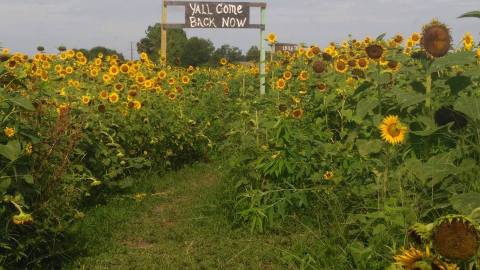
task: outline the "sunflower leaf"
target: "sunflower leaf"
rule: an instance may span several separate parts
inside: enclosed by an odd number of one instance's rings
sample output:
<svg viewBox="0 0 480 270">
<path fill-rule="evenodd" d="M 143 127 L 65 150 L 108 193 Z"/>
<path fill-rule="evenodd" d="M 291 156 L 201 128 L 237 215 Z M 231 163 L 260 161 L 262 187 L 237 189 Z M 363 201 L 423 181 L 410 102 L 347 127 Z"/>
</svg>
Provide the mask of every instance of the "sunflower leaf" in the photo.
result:
<svg viewBox="0 0 480 270">
<path fill-rule="evenodd" d="M 480 207 L 480 193 L 473 192 L 469 192 L 471 193 L 457 194 L 449 198 L 449 200 L 455 210 L 464 215 L 468 215 L 470 214 L 476 209 Z"/>
<path fill-rule="evenodd" d="M 473 11 L 465 13 L 458 17 L 459 18 L 464 18 L 471 17 L 480 18 L 480 11 Z"/>
<path fill-rule="evenodd" d="M 478 97 L 473 97 L 463 96 L 459 98 L 458 98 L 454 105 L 454 109 L 458 111 L 463 113 L 469 117 L 474 120 L 480 120 L 480 98 Z"/>
</svg>

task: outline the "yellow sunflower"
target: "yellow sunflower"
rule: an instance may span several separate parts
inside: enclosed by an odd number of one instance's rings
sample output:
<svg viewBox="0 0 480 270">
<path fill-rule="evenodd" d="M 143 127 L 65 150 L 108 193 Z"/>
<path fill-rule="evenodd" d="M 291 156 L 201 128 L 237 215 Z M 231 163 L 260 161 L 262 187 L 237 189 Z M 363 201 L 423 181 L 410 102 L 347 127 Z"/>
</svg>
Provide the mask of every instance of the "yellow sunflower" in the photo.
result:
<svg viewBox="0 0 480 270">
<path fill-rule="evenodd" d="M 383 139 L 387 142 L 393 145 L 399 144 L 403 142 L 405 139 L 405 135 L 407 131 L 407 128 L 399 121 L 398 116 L 395 116 L 391 115 L 386 117 L 385 117 L 382 122 L 379 126 L 378 128 L 380 129 L 382 138 Z"/>
<path fill-rule="evenodd" d="M 281 78 L 277 80 L 276 85 L 277 89 L 282 90 L 284 89 L 286 85 L 286 81 L 283 79 Z"/>
<path fill-rule="evenodd" d="M 334 66 L 336 71 L 341 73 L 345 73 L 347 71 L 348 67 L 348 63 L 345 61 L 341 59 L 337 59 L 339 60 L 335 61 Z"/>
<path fill-rule="evenodd" d="M 309 78 L 308 72 L 306 71 L 301 71 L 298 78 L 300 79 L 298 80 L 305 81 Z"/>
<path fill-rule="evenodd" d="M 9 138 L 12 138 L 15 134 L 15 128 L 7 127 L 5 127 L 4 131 L 5 135 Z"/>
<path fill-rule="evenodd" d="M 162 80 L 166 78 L 167 74 L 166 71 L 162 70 L 159 72 L 158 71 L 157 77 Z"/>
<path fill-rule="evenodd" d="M 82 103 L 86 105 L 88 105 L 90 101 L 90 97 L 88 96 L 82 96 Z"/>
<path fill-rule="evenodd" d="M 130 69 L 129 65 L 127 64 L 122 64 L 120 67 L 120 72 L 124 74 L 128 73 Z"/>
<path fill-rule="evenodd" d="M 470 51 L 472 48 L 474 42 L 473 39 L 473 35 L 472 37 L 471 33 L 468 32 L 464 35 L 463 40 L 464 47 L 466 51 Z"/>
<path fill-rule="evenodd" d="M 277 35 L 276 34 L 272 32 L 273 33 L 269 33 L 267 37 L 267 41 L 271 44 L 272 44 L 276 43 L 277 39 Z"/>
<path fill-rule="evenodd" d="M 331 171 L 326 171 L 323 176 L 324 179 L 326 180 L 330 180 L 334 177 L 334 173 Z"/>
<path fill-rule="evenodd" d="M 112 92 L 109 96 L 109 101 L 112 103 L 117 103 L 119 99 L 119 95 L 115 92 Z"/>
</svg>

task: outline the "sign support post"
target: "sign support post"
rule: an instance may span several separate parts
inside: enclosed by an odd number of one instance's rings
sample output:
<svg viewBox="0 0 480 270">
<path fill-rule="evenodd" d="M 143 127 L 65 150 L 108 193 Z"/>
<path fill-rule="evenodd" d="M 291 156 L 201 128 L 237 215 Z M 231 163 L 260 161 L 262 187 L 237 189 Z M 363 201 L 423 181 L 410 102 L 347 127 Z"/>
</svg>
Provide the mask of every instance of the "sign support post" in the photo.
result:
<svg viewBox="0 0 480 270">
<path fill-rule="evenodd" d="M 160 58 L 160 62 L 164 61 L 166 64 L 167 56 L 167 32 L 166 28 L 167 20 L 167 6 L 165 0 L 163 0 L 162 14 L 161 23 L 161 47 Z"/>
<path fill-rule="evenodd" d="M 266 72 L 266 53 L 265 44 L 266 34 L 265 29 L 266 13 L 266 9 L 265 7 L 261 7 L 261 20 L 260 25 L 264 26 L 260 28 L 260 63 L 259 67 L 260 85 L 260 94 L 263 95 L 265 94 Z"/>
</svg>

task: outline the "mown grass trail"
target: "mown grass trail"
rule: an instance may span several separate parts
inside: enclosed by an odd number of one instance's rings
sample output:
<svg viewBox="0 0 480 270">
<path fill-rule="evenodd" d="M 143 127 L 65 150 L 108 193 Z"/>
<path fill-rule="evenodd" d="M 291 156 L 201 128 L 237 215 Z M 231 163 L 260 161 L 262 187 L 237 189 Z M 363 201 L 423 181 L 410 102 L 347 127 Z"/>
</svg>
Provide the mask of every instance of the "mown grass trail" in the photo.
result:
<svg viewBox="0 0 480 270">
<path fill-rule="evenodd" d="M 302 233 L 291 235 L 251 235 L 246 228 L 233 228 L 221 205 L 222 192 L 220 175 L 212 165 L 199 164 L 170 173 L 162 177 L 151 176 L 129 196 L 117 196 L 104 205 L 90 211 L 83 222 L 79 225 L 78 238 L 84 242 L 88 250 L 86 256 L 77 259 L 65 269 L 286 269 L 290 267 L 282 262 L 284 251 L 290 249 L 294 242 L 300 243 L 310 236 Z M 140 201 L 133 200 L 134 194 L 145 191 L 146 197 Z"/>
</svg>

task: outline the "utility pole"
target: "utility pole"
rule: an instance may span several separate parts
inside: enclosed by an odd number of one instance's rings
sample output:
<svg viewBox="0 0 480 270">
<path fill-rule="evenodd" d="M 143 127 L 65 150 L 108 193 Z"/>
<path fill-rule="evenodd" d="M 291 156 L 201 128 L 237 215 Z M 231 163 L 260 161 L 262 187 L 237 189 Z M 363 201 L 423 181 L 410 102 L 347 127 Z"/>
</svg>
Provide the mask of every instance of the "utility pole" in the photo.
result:
<svg viewBox="0 0 480 270">
<path fill-rule="evenodd" d="M 133 42 L 130 42 L 130 60 L 133 61 Z"/>
<path fill-rule="evenodd" d="M 165 27 L 167 22 L 167 6 L 165 2 L 165 0 L 162 0 L 163 3 L 162 8 L 161 27 L 161 46 L 160 59 L 161 63 L 162 61 L 166 63 L 167 57 L 167 31 Z"/>
</svg>

